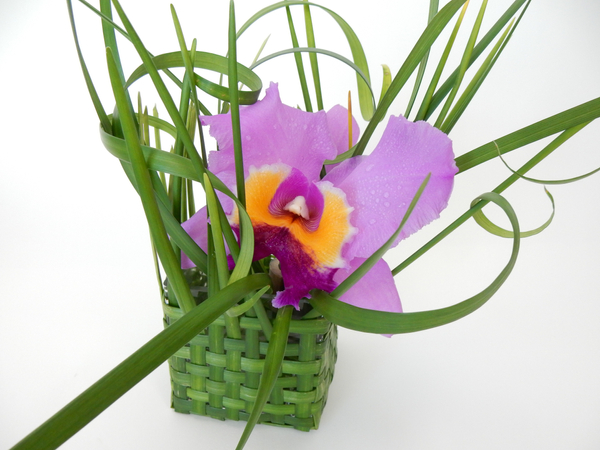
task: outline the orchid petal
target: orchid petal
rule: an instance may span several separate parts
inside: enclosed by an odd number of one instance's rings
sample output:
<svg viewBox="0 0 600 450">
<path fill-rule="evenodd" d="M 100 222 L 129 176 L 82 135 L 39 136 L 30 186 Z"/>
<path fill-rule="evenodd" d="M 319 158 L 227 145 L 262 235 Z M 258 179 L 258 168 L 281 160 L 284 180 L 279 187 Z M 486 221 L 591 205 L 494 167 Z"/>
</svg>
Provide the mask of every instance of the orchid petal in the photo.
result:
<svg viewBox="0 0 600 450">
<path fill-rule="evenodd" d="M 247 177 L 250 166 L 259 167 L 271 164 L 282 163 L 298 169 L 310 180 L 318 180 L 324 160 L 336 158 L 337 150 L 329 130 L 326 112 L 309 113 L 281 104 L 277 84 L 271 83 L 264 98 L 255 104 L 240 108 L 241 131 L 244 163 Z M 233 144 L 230 113 L 212 116 L 201 117 L 202 125 L 210 125 L 210 133 L 219 143 L 219 151 L 209 153 L 209 169 L 214 173 L 235 171 L 233 151 Z"/>
<path fill-rule="evenodd" d="M 189 219 L 182 224 L 182 227 L 198 245 L 203 251 L 208 252 L 208 228 L 207 207 L 205 206 L 199 210 Z M 181 265 L 182 269 L 188 269 L 196 266 L 182 250 L 181 255 Z"/>
<path fill-rule="evenodd" d="M 453 187 L 453 178 L 457 171 L 450 139 L 443 133 L 426 122 L 410 122 L 405 118 L 392 116 L 379 143 L 370 155 L 363 158 L 358 162 L 350 160 L 342 163 L 331 171 L 324 179 L 332 182 L 345 193 L 349 204 L 355 208 L 351 219 L 353 225 L 359 230 L 356 238 L 343 250 L 346 257 L 368 257 L 384 243 L 397 229 L 413 197 L 427 174 L 431 172 L 431 178 L 416 207 L 404 227 L 395 244 L 437 218 L 446 206 Z"/>
<path fill-rule="evenodd" d="M 381 259 L 353 286 L 339 298 L 341 301 L 357 307 L 388 312 L 402 312 L 402 308 L 400 300 L 392 274 L 388 265 L 385 261 Z M 362 258 L 354 258 L 350 263 L 350 267 L 346 269 L 339 269 L 334 276 L 334 282 L 338 284 L 344 280 L 366 260 Z"/>
</svg>

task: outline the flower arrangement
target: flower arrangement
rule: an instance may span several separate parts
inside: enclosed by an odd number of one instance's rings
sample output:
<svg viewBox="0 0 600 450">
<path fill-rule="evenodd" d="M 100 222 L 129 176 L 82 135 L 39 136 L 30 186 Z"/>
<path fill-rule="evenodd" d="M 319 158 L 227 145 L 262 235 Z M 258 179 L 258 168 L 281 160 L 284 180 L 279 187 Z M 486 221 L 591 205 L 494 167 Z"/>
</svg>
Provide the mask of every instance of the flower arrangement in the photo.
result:
<svg viewBox="0 0 600 450">
<path fill-rule="evenodd" d="M 49 449 L 61 444 L 166 359 L 197 337 L 207 336 L 209 353 L 219 353 L 216 335 L 234 342 L 248 338 L 242 322 L 254 318 L 264 336 L 258 339 L 256 358 L 262 367 L 251 394 L 209 391 L 198 401 L 215 410 L 222 408 L 227 418 L 248 421 L 237 448 L 243 448 L 257 422 L 268 421 L 308 429 L 316 427 L 333 369 L 318 372 L 319 378 L 300 373 L 291 391 L 323 394 L 305 413 L 315 426 L 294 423 L 303 413 L 295 409 L 290 420 L 268 410 L 267 403 L 289 405 L 289 398 L 276 399 L 274 387 L 290 378 L 285 360 L 286 350 L 297 347 L 291 362 L 302 362 L 304 335 L 296 336 L 293 323 L 328 323 L 328 328 L 308 333 L 317 336 L 310 358 L 312 366 L 329 367 L 335 362 L 335 325 L 376 334 L 390 335 L 424 330 L 453 322 L 475 311 L 497 292 L 514 268 L 522 238 L 543 231 L 553 218 L 533 231 L 521 231 L 514 209 L 501 194 L 512 183 L 527 178 L 526 172 L 599 115 L 596 99 L 523 128 L 455 158 L 448 134 L 455 126 L 508 43 L 530 3 L 516 0 L 480 40 L 479 33 L 487 2 L 481 5 L 460 63 L 445 85 L 439 81 L 448 53 L 443 53 L 427 89 L 428 51 L 444 28 L 455 24 L 446 48 L 449 52 L 465 15 L 465 1 L 452 1 L 439 9 L 433 1 L 429 25 L 395 77 L 385 71 L 379 100 L 373 95 L 360 41 L 342 17 L 326 9 L 343 31 L 352 49 L 352 60 L 314 45 L 311 11 L 322 7 L 304 2 L 282 2 L 262 10 L 239 29 L 235 24 L 235 8 L 231 2 L 228 57 L 204 53 L 185 40 L 174 7 L 172 13 L 180 50 L 154 56 L 149 53 L 119 2 L 102 2 L 99 9 L 87 7 L 102 17 L 109 75 L 116 106 L 112 114 L 105 112 L 81 52 L 81 65 L 100 121 L 102 144 L 118 159 L 142 201 L 150 229 L 159 273 L 161 266 L 168 278 L 163 294 L 167 328 L 18 445 L 22 449 L 35 444 Z M 491 284 L 454 306 L 418 313 L 403 313 L 394 277 L 473 216 L 484 229 L 512 240 L 511 255 Z M 517 170 L 506 167 L 506 180 L 491 192 L 477 196 L 468 210 L 399 265 L 391 267 L 381 258 L 388 250 L 439 216 L 449 203 L 456 175 L 518 148 L 557 133 L 561 134 Z M 270 84 L 262 94 L 262 82 L 253 70 L 263 59 L 248 68 L 240 64 L 236 47 L 243 30 L 276 9 L 287 10 L 293 47 L 264 60 L 293 52 L 305 103 L 303 108 L 284 105 L 279 90 L 288 79 Z M 319 84 L 315 82 L 318 107 L 312 109 L 300 53 L 309 53 L 313 79 L 320 79 L 316 56 L 320 53 L 342 62 L 356 73 L 360 112 L 367 125 L 362 131 L 352 113 L 352 103 L 324 109 Z M 136 105 L 130 96 L 136 82 L 144 77 L 150 78 L 172 123 L 146 112 L 140 96 Z M 115 37 L 116 30 L 129 37 L 142 62 L 128 77 L 124 74 Z M 413 72 L 417 80 L 405 114 L 411 120 L 389 111 Z M 296 41 L 291 7 L 303 7 L 309 46 L 301 48 Z M 493 202 L 509 217 L 510 229 L 502 229 L 482 214 L 482 207 Z M 226 373 L 244 372 L 229 355 L 249 351 L 247 346 L 226 354 Z M 464 74 L 475 55 L 485 58 L 468 84 Z M 211 361 L 205 369 L 229 390 L 232 385 Z M 196 211 L 193 181 L 201 184 L 207 204 Z M 195 72 L 209 69 L 229 77 L 222 85 Z M 164 83 L 164 76 L 170 76 L 179 87 L 179 107 Z M 193 342 L 180 364 L 200 364 Z M 172 151 L 161 150 L 161 133 L 173 136 Z M 371 138 L 380 121 L 385 129 L 379 139 Z M 216 149 L 208 147 L 207 131 L 216 139 Z M 184 397 L 197 388 L 181 383 Z M 225 403 L 235 397 L 239 401 L 233 411 Z M 214 111 L 207 109 L 208 100 L 217 105 Z M 174 387 L 174 406 L 179 397 Z"/>
</svg>

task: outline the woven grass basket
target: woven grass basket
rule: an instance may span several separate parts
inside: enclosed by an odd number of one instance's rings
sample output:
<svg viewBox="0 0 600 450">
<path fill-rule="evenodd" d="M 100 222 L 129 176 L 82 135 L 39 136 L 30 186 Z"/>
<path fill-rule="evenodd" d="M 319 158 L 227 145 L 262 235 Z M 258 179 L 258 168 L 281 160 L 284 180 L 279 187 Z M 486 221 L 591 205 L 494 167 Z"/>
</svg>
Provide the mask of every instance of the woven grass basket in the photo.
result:
<svg viewBox="0 0 600 450">
<path fill-rule="evenodd" d="M 222 316 L 169 359 L 172 390 L 172 407 L 176 412 L 197 414 L 223 420 L 247 420 L 258 389 L 268 345 L 267 336 L 276 311 L 271 305 L 271 297 L 265 295 L 260 303 L 240 317 L 241 339 L 231 339 L 226 336 L 225 321 Z M 268 402 L 262 412 L 259 423 L 295 428 L 304 431 L 317 429 L 333 376 L 337 352 L 337 327 L 322 317 L 303 318 L 311 308 L 308 304 L 292 318 L 289 337 L 281 372 Z M 207 298 L 206 276 L 195 269 L 189 269 L 185 274 L 198 304 Z M 182 310 L 168 303 L 168 282 L 165 282 L 164 325 L 168 326 L 182 316 Z"/>
</svg>

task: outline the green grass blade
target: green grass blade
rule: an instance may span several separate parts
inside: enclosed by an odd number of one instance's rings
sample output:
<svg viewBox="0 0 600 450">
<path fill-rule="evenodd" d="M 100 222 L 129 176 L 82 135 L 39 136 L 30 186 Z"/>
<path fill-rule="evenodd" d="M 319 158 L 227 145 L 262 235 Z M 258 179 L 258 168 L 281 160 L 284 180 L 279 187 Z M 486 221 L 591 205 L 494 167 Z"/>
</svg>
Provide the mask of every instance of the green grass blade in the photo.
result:
<svg viewBox="0 0 600 450">
<path fill-rule="evenodd" d="M 207 207 L 210 220 L 211 235 L 209 235 L 209 239 L 212 239 L 216 260 L 217 276 L 219 281 L 220 289 L 228 285 L 230 273 L 229 273 L 227 257 L 223 237 L 223 233 L 220 220 L 218 206 L 218 201 L 207 173 L 204 176 Z"/>
<path fill-rule="evenodd" d="M 410 216 L 429 181 L 431 174 L 429 173 L 425 178 L 414 196 L 397 229 L 387 241 L 375 252 L 368 258 L 351 274 L 330 293 L 333 297 L 338 298 L 346 292 L 368 272 L 384 255 L 394 242 L 402 230 L 406 222 Z"/>
<path fill-rule="evenodd" d="M 95 88 L 83 56 L 78 39 L 71 0 L 67 0 L 68 13 L 77 53 L 80 64 L 87 88 L 93 104 L 103 129 L 108 132 L 112 132 L 112 125 L 102 105 L 101 101 Z"/>
<path fill-rule="evenodd" d="M 502 51 L 505 47 L 508 40 L 515 28 L 511 22 L 490 53 L 483 63 L 450 112 L 446 118 L 440 129 L 447 134 L 452 130 L 480 87 L 497 60 Z"/>
<path fill-rule="evenodd" d="M 407 267 L 432 248 L 470 218 L 485 205 L 485 202 L 478 202 L 446 228 L 400 264 L 392 270 L 392 274 L 396 275 Z M 569 129 L 564 132 L 556 138 L 533 157 L 519 169 L 519 173 L 525 173 L 529 171 L 563 144 L 588 124 L 584 123 Z M 495 193 L 500 194 L 510 186 L 519 180 L 520 176 L 513 174 L 505 180 L 492 191 Z"/>
<path fill-rule="evenodd" d="M 580 126 L 600 117 L 600 97 L 559 113 L 497 139 L 456 158 L 456 163 L 461 173 L 498 156 L 498 147 L 502 155 L 536 141 L 571 128 Z"/>
<path fill-rule="evenodd" d="M 112 14 L 110 8 L 110 0 L 101 0 L 101 6 L 106 9 L 107 14 L 100 11 L 84 0 L 78 0 L 81 3 L 101 18 L 104 24 L 108 24 L 111 28 L 117 31 L 131 42 L 131 38 L 128 33 L 116 24 L 112 19 Z M 181 83 L 175 75 L 168 70 L 165 70 L 165 74 L 180 87 Z M 106 30 L 104 33 L 105 39 L 111 35 Z M 114 37 L 110 37 L 111 41 L 107 41 L 107 46 L 111 47 L 110 43 Z M 116 39 L 113 47 L 113 51 L 116 47 Z M 117 60 L 118 67 L 120 67 L 120 62 Z M 116 55 L 118 59 L 118 53 Z"/>
<path fill-rule="evenodd" d="M 428 49 L 421 62 L 419 66 L 415 83 L 414 87 L 405 112 L 404 117 L 408 118 L 409 116 L 417 96 L 423 79 L 429 57 L 430 49 Z M 428 19 L 428 24 L 438 12 L 439 4 L 439 0 L 430 0 L 430 3 Z"/>
<path fill-rule="evenodd" d="M 266 274 L 250 276 L 227 287 L 214 296 L 208 299 L 161 332 L 58 412 L 51 418 L 14 446 L 13 450 L 48 450 L 57 448 L 75 434 L 171 356 L 228 309 L 248 294 L 269 284 L 270 280 Z"/>
<path fill-rule="evenodd" d="M 457 94 L 465 74 L 470 64 L 471 56 L 476 43 L 483 18 L 487 5 L 487 0 L 484 0 L 481 6 L 473 27 L 459 66 L 459 70 L 452 89 L 434 125 L 436 128 L 441 129 L 441 126 Z"/>
<path fill-rule="evenodd" d="M 426 116 L 434 94 L 448 59 L 466 12 L 469 2 L 466 2 L 463 6 L 456 23 L 441 56 L 424 97 L 422 103 L 416 116 L 415 121 L 423 120 Z"/>
<path fill-rule="evenodd" d="M 474 63 L 477 59 L 493 41 L 495 38 L 523 5 L 531 0 L 515 0 L 505 12 L 495 23 L 486 34 L 474 48 L 469 62 L 469 66 Z M 459 71 L 458 67 L 446 80 L 434 95 L 430 103 L 427 113 L 421 120 L 427 120 L 443 100 L 448 94 L 454 85 Z"/>
<path fill-rule="evenodd" d="M 236 34 L 235 9 L 233 0 L 230 0 L 229 15 L 228 52 L 229 61 L 228 70 L 228 84 L 229 88 L 231 120 L 232 124 L 232 133 L 234 153 L 237 195 L 242 205 L 245 205 L 245 179 L 242 149 L 241 132 L 238 93 L 237 57 Z"/>
<path fill-rule="evenodd" d="M 272 391 L 280 371 L 287 344 L 291 319 L 293 310 L 292 306 L 288 305 L 279 309 L 273 325 L 273 329 L 268 347 L 263 370 L 256 398 L 253 405 L 251 413 L 241 438 L 235 450 L 242 450 L 254 428 Z"/>
<path fill-rule="evenodd" d="M 380 93 L 379 102 L 377 103 L 381 102 L 382 99 L 389 88 L 390 84 L 391 84 L 392 80 L 391 72 L 389 66 L 382 64 L 383 77 L 382 78 L 382 88 Z"/>
<path fill-rule="evenodd" d="M 184 311 L 190 311 L 195 304 L 186 281 L 181 271 L 179 261 L 171 247 L 155 196 L 151 180 L 139 140 L 134 118 L 128 108 L 125 90 L 121 82 L 116 64 L 112 55 L 110 48 L 107 48 L 107 62 L 111 83 L 117 106 L 121 112 L 121 123 L 132 167 L 135 180 L 154 243 L 161 259 L 162 264 L 172 284 L 175 296 Z"/>
<path fill-rule="evenodd" d="M 312 104 L 306 79 L 306 75 L 301 53 L 294 53 L 294 57 L 298 74 L 306 110 L 308 112 L 313 112 Z M 299 48 L 299 44 L 290 8 L 286 5 L 286 12 L 293 48 Z"/>
<path fill-rule="evenodd" d="M 311 69 L 317 102 L 317 110 L 323 110 L 323 103 L 321 86 L 319 69 L 318 65 L 317 54 L 311 52 L 309 55 L 309 60 L 311 65 Z M 307 39 L 307 47 L 312 48 L 316 48 L 316 44 L 311 14 L 309 5 L 305 3 L 304 7 L 305 27 Z"/>
<path fill-rule="evenodd" d="M 181 138 L 191 160 L 195 170 L 201 176 L 205 171 L 204 166 L 192 140 L 189 135 L 183 119 L 180 114 L 154 63 L 152 58 L 146 49 L 129 20 L 125 14 L 118 0 L 112 0 L 116 10 L 127 31 L 138 54 L 141 58 L 146 69 L 171 119 L 177 128 L 179 138 Z"/>
<path fill-rule="evenodd" d="M 330 321 L 344 327 L 359 331 L 380 334 L 394 334 L 414 332 L 432 328 L 447 324 L 462 318 L 478 309 L 494 295 L 508 277 L 514 266 L 518 255 L 520 244 L 519 224 L 513 209 L 505 199 L 496 193 L 488 193 L 480 196 L 479 200 L 486 203 L 491 202 L 495 203 L 502 208 L 509 218 L 515 235 L 510 259 L 504 268 L 489 286 L 475 296 L 449 307 L 430 311 L 407 313 L 394 313 L 370 310 L 356 307 L 342 302 L 322 291 L 313 291 L 310 303 L 324 315 Z"/>
<path fill-rule="evenodd" d="M 377 107 L 372 119 L 367 126 L 361 138 L 357 144 L 355 154 L 362 155 L 369 140 L 373 134 L 378 123 L 382 121 L 392 103 L 413 72 L 442 31 L 454 15 L 466 0 L 452 0 L 438 13 L 428 25 L 393 80 L 384 97 Z"/>
</svg>

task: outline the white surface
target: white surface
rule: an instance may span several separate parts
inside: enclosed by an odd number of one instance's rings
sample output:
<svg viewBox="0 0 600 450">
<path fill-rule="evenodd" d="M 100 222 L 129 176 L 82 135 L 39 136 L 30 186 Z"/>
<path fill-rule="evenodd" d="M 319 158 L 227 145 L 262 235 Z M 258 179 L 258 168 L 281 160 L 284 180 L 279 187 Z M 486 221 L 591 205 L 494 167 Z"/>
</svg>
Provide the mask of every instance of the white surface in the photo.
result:
<svg viewBox="0 0 600 450">
<path fill-rule="evenodd" d="M 64 2 L 27 1 L 0 4 L 2 175 L 0 179 L 0 272 L 2 279 L 2 325 L 0 329 L 0 448 L 9 448 L 162 329 L 161 312 L 142 207 L 118 165 L 99 143 L 96 118 L 78 66 Z M 500 292 L 478 312 L 446 327 L 387 339 L 340 329 L 339 362 L 320 430 L 307 433 L 258 425 L 247 449 L 428 449 L 596 449 L 600 447 L 600 301 L 599 261 L 600 179 L 596 176 L 575 184 L 551 187 L 558 208 L 554 222 L 542 235 L 525 240 L 515 271 Z M 600 3 L 585 0 L 569 1 L 534 1 L 509 47 L 452 135 L 457 155 L 526 125 L 600 95 L 599 29 Z M 169 379 L 164 364 L 62 447 L 66 449 L 211 448 L 233 449 L 245 425 L 177 414 L 169 409 Z M 510 241 L 490 236 L 470 223 L 398 277 L 398 286 L 407 312 L 453 304 L 479 291 L 494 278 L 509 256 Z M 387 63 L 395 73 L 425 24 L 427 2 L 375 1 L 369 3 L 326 0 L 322 3 L 343 15 L 363 40 L 377 94 L 380 87 L 379 63 Z M 391 258 L 401 260 L 466 209 L 472 198 L 495 187 L 508 173 L 495 161 L 458 177 L 452 204 L 440 220 L 398 247 Z M 594 123 L 531 173 L 541 178 L 567 178 L 600 166 L 598 124 Z M 150 50 L 159 53 L 177 49 L 167 2 L 122 1 Z M 206 14 L 182 1 L 177 6 L 188 41 L 197 36 L 200 49 L 225 53 L 227 2 L 221 1 Z M 549 216 L 549 206 L 541 187 L 522 182 L 507 191 L 526 230 L 539 225 Z M 111 108 L 99 30 L 90 13 L 75 5 L 90 69 L 101 87 L 106 107 Z M 337 63 L 329 64 L 321 57 L 323 69 L 330 68 L 340 80 L 326 76 L 326 107 L 345 102 L 345 90 L 354 88 L 353 75 Z M 258 71 L 264 82 L 279 81 L 286 103 L 300 102 L 295 77 L 277 74 L 274 61 Z M 316 44 L 348 54 L 332 21 L 315 12 L 315 20 L 323 24 Z M 239 54 L 246 64 L 274 25 L 267 20 L 242 39 Z M 238 25 L 267 2 L 238 2 Z M 506 158 L 515 166 L 542 147 L 540 142 Z M 266 54 L 287 46 L 287 34 L 273 32 Z M 511 2 L 491 0 L 486 26 Z M 405 100 L 400 100 L 391 113 L 403 113 Z M 134 10 L 142 2 L 148 21 Z M 479 2 L 468 13 L 472 21 Z"/>
</svg>

